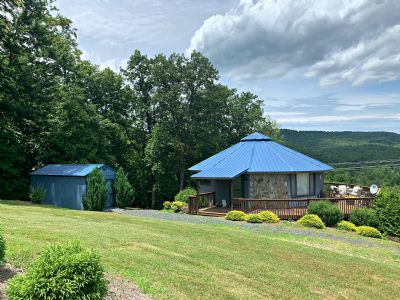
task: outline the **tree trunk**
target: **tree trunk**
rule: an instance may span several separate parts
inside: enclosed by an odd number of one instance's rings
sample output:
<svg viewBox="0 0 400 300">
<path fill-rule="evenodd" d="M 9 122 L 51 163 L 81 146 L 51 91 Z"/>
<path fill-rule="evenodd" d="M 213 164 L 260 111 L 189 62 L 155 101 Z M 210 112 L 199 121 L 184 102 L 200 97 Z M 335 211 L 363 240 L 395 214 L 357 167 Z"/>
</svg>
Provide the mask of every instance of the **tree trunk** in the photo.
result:
<svg viewBox="0 0 400 300">
<path fill-rule="evenodd" d="M 155 189 L 155 184 L 153 184 L 151 195 L 151 208 L 154 209 L 155 207 L 156 200 Z"/>
<path fill-rule="evenodd" d="M 179 189 L 181 192 L 184 188 L 185 171 L 185 168 L 184 167 L 180 167 L 179 174 Z"/>
</svg>

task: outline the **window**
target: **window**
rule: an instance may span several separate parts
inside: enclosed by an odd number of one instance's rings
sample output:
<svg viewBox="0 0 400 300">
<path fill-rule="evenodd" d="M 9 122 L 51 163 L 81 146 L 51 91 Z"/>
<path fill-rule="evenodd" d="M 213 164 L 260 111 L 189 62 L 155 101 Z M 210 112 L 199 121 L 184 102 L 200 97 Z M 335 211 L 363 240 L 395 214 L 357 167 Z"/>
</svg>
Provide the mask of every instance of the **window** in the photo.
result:
<svg viewBox="0 0 400 300">
<path fill-rule="evenodd" d="M 300 173 L 296 174 L 296 183 L 297 195 L 300 196 L 309 195 L 309 174 L 307 173 Z"/>
</svg>

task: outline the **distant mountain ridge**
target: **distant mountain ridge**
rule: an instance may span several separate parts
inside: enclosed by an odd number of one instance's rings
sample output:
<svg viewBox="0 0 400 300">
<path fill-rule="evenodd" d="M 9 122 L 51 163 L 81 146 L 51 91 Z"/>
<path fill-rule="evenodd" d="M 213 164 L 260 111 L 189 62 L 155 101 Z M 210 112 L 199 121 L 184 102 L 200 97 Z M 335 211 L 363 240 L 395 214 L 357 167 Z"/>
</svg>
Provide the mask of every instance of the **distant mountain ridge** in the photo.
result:
<svg viewBox="0 0 400 300">
<path fill-rule="evenodd" d="M 337 132 L 315 131 L 301 131 L 286 129 L 281 129 L 281 134 L 285 144 L 288 146 L 322 161 L 326 163 L 357 162 L 400 159 L 400 134 L 389 132 L 359 132 L 347 131 Z"/>
</svg>

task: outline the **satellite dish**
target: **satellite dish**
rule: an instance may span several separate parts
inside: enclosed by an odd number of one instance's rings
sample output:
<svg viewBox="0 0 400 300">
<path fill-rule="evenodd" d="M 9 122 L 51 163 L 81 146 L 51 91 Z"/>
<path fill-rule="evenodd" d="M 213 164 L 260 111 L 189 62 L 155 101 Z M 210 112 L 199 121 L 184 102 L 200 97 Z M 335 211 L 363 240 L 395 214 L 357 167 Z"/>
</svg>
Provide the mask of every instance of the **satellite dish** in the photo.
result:
<svg viewBox="0 0 400 300">
<path fill-rule="evenodd" d="M 377 193 L 379 188 L 378 187 L 376 184 L 374 184 L 370 186 L 370 193 L 372 194 L 376 194 Z"/>
</svg>

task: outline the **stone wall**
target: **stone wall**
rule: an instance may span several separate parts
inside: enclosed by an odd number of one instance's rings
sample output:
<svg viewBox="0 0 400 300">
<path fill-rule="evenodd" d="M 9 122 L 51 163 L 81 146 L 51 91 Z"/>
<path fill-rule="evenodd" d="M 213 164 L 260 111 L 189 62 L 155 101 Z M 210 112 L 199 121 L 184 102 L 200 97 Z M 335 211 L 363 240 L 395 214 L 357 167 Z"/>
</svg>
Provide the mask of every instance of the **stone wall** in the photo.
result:
<svg viewBox="0 0 400 300">
<path fill-rule="evenodd" d="M 288 174 L 249 174 L 249 198 L 272 199 L 284 199 L 288 198 Z"/>
</svg>

